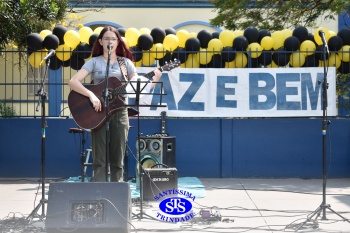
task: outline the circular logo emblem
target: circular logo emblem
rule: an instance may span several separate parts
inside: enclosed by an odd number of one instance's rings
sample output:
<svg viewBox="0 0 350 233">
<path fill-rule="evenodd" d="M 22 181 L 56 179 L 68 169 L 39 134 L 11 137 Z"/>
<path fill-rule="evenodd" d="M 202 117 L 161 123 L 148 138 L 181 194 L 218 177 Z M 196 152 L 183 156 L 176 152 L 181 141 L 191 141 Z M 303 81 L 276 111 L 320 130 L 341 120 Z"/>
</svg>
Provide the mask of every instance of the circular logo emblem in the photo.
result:
<svg viewBox="0 0 350 233">
<path fill-rule="evenodd" d="M 186 199 L 185 198 L 175 197 L 169 197 L 171 198 L 167 198 L 161 201 L 159 205 L 159 209 L 166 214 L 171 215 L 182 215 L 192 210 L 192 203 Z"/>
</svg>

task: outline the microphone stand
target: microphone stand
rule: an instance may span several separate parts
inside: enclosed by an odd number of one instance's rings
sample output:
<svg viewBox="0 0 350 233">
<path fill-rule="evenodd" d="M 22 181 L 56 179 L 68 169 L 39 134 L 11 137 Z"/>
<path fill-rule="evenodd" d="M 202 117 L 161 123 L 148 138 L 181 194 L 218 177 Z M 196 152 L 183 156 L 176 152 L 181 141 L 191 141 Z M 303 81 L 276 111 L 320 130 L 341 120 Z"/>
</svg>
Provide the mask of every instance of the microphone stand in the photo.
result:
<svg viewBox="0 0 350 233">
<path fill-rule="evenodd" d="M 324 73 L 324 79 L 322 85 L 322 107 L 323 111 L 322 126 L 322 176 L 323 180 L 322 193 L 322 202 L 318 208 L 313 212 L 308 215 L 306 220 L 299 225 L 296 230 L 297 231 L 303 227 L 303 226 L 309 222 L 313 224 L 318 227 L 317 218 L 322 214 L 321 220 L 327 220 L 326 213 L 327 209 L 340 217 L 345 221 L 350 222 L 350 220 L 344 217 L 332 209 L 330 205 L 326 201 L 326 192 L 327 174 L 326 165 L 327 161 L 326 156 L 326 144 L 327 126 L 331 123 L 327 118 L 327 91 L 328 87 L 327 76 L 327 57 L 329 57 L 329 52 L 327 43 L 324 36 L 324 32 L 319 32 L 323 42 L 323 51 Z M 314 220 L 312 218 L 316 216 Z"/>
<path fill-rule="evenodd" d="M 46 113 L 45 102 L 47 98 L 47 94 L 44 90 L 45 81 L 48 73 L 48 69 L 50 64 L 50 58 L 49 60 L 47 56 L 46 58 L 47 60 L 45 72 L 44 76 L 41 81 L 41 86 L 36 95 L 36 96 L 40 96 L 39 97 L 38 103 L 36 109 L 37 113 L 39 110 L 39 105 L 41 105 L 41 131 L 42 135 L 41 140 L 41 179 L 42 195 L 41 199 L 39 203 L 34 209 L 28 217 L 26 218 L 27 220 L 35 218 L 36 216 L 42 219 L 46 218 L 45 217 L 45 209 L 46 211 L 45 204 L 47 203 L 47 199 L 45 197 L 45 189 L 46 181 L 45 183 L 46 169 L 45 170 L 46 156 L 45 146 L 46 138 L 46 131 L 47 125 L 45 113 Z M 41 215 L 38 215 L 37 212 L 40 208 L 41 206 Z"/>
<path fill-rule="evenodd" d="M 110 64 L 111 48 L 112 48 L 109 44 L 108 47 L 108 55 L 106 69 L 105 81 L 106 81 L 105 89 L 103 94 L 105 111 L 106 120 L 105 125 L 106 141 L 105 148 L 106 152 L 105 157 L 106 162 L 105 171 L 106 174 L 105 179 L 107 183 L 109 181 L 108 177 L 109 167 L 109 138 L 110 134 L 109 133 L 110 129 L 109 114 L 109 94 L 108 89 L 109 85 L 108 80 L 109 82 L 109 70 Z"/>
</svg>

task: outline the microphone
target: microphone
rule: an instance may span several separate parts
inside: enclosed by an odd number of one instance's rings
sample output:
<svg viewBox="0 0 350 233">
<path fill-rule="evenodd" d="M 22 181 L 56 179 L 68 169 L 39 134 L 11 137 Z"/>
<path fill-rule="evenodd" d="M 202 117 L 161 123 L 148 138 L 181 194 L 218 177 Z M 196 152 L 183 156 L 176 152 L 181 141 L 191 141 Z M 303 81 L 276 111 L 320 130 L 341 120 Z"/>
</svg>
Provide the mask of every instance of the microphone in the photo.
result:
<svg viewBox="0 0 350 233">
<path fill-rule="evenodd" d="M 107 45 L 108 50 L 112 50 L 113 48 L 113 46 L 109 45 Z"/>
<path fill-rule="evenodd" d="M 323 30 L 319 30 L 319 36 L 320 36 L 324 46 L 326 48 L 327 52 L 328 53 L 329 53 L 328 48 L 327 42 L 325 36 L 325 34 Z"/>
<path fill-rule="evenodd" d="M 48 53 L 44 58 L 43 60 L 46 60 L 50 58 L 50 57 L 55 55 L 55 50 L 51 49 L 50 49 Z"/>
</svg>

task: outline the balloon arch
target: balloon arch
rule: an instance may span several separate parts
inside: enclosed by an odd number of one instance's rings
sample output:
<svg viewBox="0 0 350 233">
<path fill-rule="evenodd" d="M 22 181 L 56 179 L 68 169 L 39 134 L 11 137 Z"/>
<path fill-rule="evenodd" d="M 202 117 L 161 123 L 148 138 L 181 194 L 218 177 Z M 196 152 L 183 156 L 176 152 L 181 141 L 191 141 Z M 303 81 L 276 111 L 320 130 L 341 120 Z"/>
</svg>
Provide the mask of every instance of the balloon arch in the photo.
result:
<svg viewBox="0 0 350 233">
<path fill-rule="evenodd" d="M 211 33 L 207 30 L 202 30 L 197 33 L 191 33 L 185 30 L 176 30 L 172 28 L 166 28 L 156 27 L 152 29 L 144 28 L 139 29 L 133 28 L 118 28 L 119 33 L 134 54 L 134 62 L 136 66 L 154 66 L 158 60 L 159 65 L 175 58 L 181 61 L 181 67 L 192 68 L 224 68 L 267 67 L 271 68 L 280 67 L 316 67 L 324 65 L 324 48 L 322 39 L 319 34 L 320 29 L 324 32 L 329 51 L 326 55 L 326 62 L 328 67 L 336 67 L 337 71 L 343 74 L 350 73 L 350 29 L 341 29 L 338 34 L 323 27 L 318 27 L 312 35 L 307 28 L 300 26 L 293 30 L 289 29 L 273 32 L 251 26 L 243 30 L 226 30 Z M 56 51 L 55 56 L 50 58 L 50 69 L 55 70 L 61 67 L 70 67 L 76 70 L 80 69 L 87 59 L 91 57 L 92 46 L 97 39 L 102 27 L 93 29 L 88 26 L 82 26 L 77 30 L 71 30 L 59 24 L 51 30 L 44 30 L 39 33 L 32 33 L 27 36 L 27 45 L 30 52 L 29 62 L 32 67 L 39 68 L 42 64 L 42 59 L 51 48 Z"/>
</svg>

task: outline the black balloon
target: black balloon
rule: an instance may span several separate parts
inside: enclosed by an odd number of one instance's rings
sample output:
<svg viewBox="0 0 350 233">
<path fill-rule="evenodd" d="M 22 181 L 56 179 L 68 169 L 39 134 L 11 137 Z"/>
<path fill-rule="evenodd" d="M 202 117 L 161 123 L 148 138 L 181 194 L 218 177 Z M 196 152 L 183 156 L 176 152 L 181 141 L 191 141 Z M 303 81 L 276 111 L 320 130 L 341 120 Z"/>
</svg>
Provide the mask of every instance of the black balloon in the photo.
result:
<svg viewBox="0 0 350 233">
<path fill-rule="evenodd" d="M 291 36 L 287 38 L 286 39 L 284 42 L 284 46 L 285 50 L 289 52 L 293 52 L 298 50 L 300 46 L 300 42 L 298 38 L 294 36 Z"/>
<path fill-rule="evenodd" d="M 350 73 L 350 62 L 343 62 L 342 60 L 341 64 L 337 70 L 341 73 L 343 74 L 347 74 Z"/>
<path fill-rule="evenodd" d="M 339 50 L 343 47 L 343 41 L 341 37 L 337 36 L 333 36 L 329 38 L 328 43 L 329 51 L 333 51 L 335 52 Z"/>
<path fill-rule="evenodd" d="M 192 37 L 190 38 L 188 38 L 185 43 L 185 48 L 188 53 L 193 54 L 198 53 L 200 49 L 201 43 L 200 45 L 200 40 L 196 38 Z"/>
<path fill-rule="evenodd" d="M 152 48 L 153 44 L 153 37 L 149 34 L 144 34 L 140 35 L 138 39 L 138 43 L 137 46 L 141 48 L 143 50 L 150 50 Z"/>
<path fill-rule="evenodd" d="M 121 37 L 125 37 L 126 29 L 124 28 L 118 28 L 117 30 Z"/>
<path fill-rule="evenodd" d="M 218 31 L 212 33 L 212 38 L 213 38 L 219 39 L 220 32 L 216 32 Z"/>
<path fill-rule="evenodd" d="M 247 39 L 249 44 L 251 43 L 258 42 L 259 38 L 259 31 L 256 27 L 252 26 L 250 26 L 244 30 L 244 34 L 243 34 Z"/>
<path fill-rule="evenodd" d="M 337 36 L 339 36 L 343 41 L 343 45 L 350 45 L 350 29 L 346 28 L 344 29 L 342 29 L 338 31 Z"/>
<path fill-rule="evenodd" d="M 249 43 L 246 37 L 242 36 L 239 36 L 235 38 L 233 42 L 233 48 L 237 51 L 246 51 Z"/>
<path fill-rule="evenodd" d="M 75 54 L 72 54 L 71 58 L 70 59 L 70 67 L 75 70 L 80 70 L 83 65 L 84 65 L 85 61 L 85 60 L 79 57 Z"/>
<path fill-rule="evenodd" d="M 187 59 L 188 55 L 185 48 L 179 47 L 177 48 L 173 51 L 172 58 L 173 60 L 176 59 L 180 61 L 180 63 L 185 63 Z"/>
<path fill-rule="evenodd" d="M 166 35 L 172 34 L 176 35 L 176 30 L 173 28 L 167 28 L 165 29 Z"/>
<path fill-rule="evenodd" d="M 223 68 L 225 67 L 225 63 L 222 59 L 222 56 L 219 54 L 214 54 L 212 57 L 211 61 L 207 64 L 207 67 L 210 68 Z"/>
<path fill-rule="evenodd" d="M 258 57 L 259 63 L 260 64 L 265 67 L 271 64 L 272 62 L 272 51 L 263 50 L 261 55 Z"/>
<path fill-rule="evenodd" d="M 260 31 L 259 29 L 259 36 L 258 41 L 259 45 L 261 41 L 265 36 L 271 36 L 271 34 L 269 30 L 265 29 L 261 29 Z"/>
<path fill-rule="evenodd" d="M 296 27 L 293 31 L 292 35 L 298 38 L 300 42 L 301 43 L 306 40 L 308 39 L 309 35 L 308 29 L 302 26 L 297 26 L 299 27 Z"/>
<path fill-rule="evenodd" d="M 134 46 L 130 48 L 132 52 L 134 61 L 137 62 L 141 60 L 143 55 L 142 50 L 141 48 L 137 46 Z"/>
<path fill-rule="evenodd" d="M 200 42 L 201 48 L 207 48 L 208 46 L 209 41 L 213 38 L 212 33 L 208 32 L 210 31 L 204 30 L 202 30 L 197 33 L 197 38 L 198 38 Z"/>
<path fill-rule="evenodd" d="M 273 53 L 272 58 L 276 65 L 277 64 L 279 66 L 285 66 L 289 63 L 290 59 L 290 53 L 286 52 L 284 48 L 280 48 Z"/>
<path fill-rule="evenodd" d="M 28 35 L 26 39 L 28 48 L 34 51 L 39 50 L 41 50 L 43 47 L 43 38 L 39 35 L 41 34 L 36 33 L 32 33 Z"/>
<path fill-rule="evenodd" d="M 86 59 L 90 57 L 91 56 L 92 48 L 89 44 L 85 43 L 80 43 L 73 52 L 73 54 L 76 54 L 79 58 Z"/>
<path fill-rule="evenodd" d="M 311 54 L 313 55 L 306 56 L 305 61 L 305 62 L 302 67 L 318 67 L 319 65 L 319 60 L 317 59 L 316 58 L 315 54 Z"/>
<path fill-rule="evenodd" d="M 159 43 L 163 43 L 164 37 L 165 39 L 166 34 L 165 30 L 159 27 L 157 27 L 152 29 L 150 34 L 153 38 L 153 42 L 154 44 Z"/>
<path fill-rule="evenodd" d="M 99 35 L 100 34 L 95 33 L 93 34 L 89 37 L 89 43 L 92 47 L 98 39 Z"/>
<path fill-rule="evenodd" d="M 221 52 L 222 58 L 223 61 L 225 62 L 229 62 L 233 61 L 236 57 L 236 53 L 234 49 L 231 47 L 227 47 L 229 46 L 225 47 L 224 47 Z"/>
<path fill-rule="evenodd" d="M 259 68 L 260 64 L 259 63 L 259 58 L 251 58 L 251 56 L 248 60 L 248 65 L 246 65 L 250 68 Z"/>
<path fill-rule="evenodd" d="M 48 50 L 52 49 L 55 50 L 59 45 L 59 40 L 57 36 L 53 34 L 50 34 L 46 36 L 43 41 L 43 46 Z"/>
<path fill-rule="evenodd" d="M 55 56 L 51 56 L 49 60 L 50 60 L 49 69 L 54 70 L 58 70 L 63 64 L 64 63 Z"/>
<path fill-rule="evenodd" d="M 325 53 L 324 46 L 324 45 L 321 45 L 317 46 L 315 51 L 314 53 L 317 60 L 322 61 L 324 60 L 324 56 L 326 60 L 329 58 L 329 54 L 327 53 Z"/>
<path fill-rule="evenodd" d="M 159 59 L 158 62 L 159 60 L 159 65 L 162 66 L 164 66 L 167 61 L 169 63 L 172 59 L 172 55 L 170 51 L 166 51 L 166 53 L 163 58 Z"/>
<path fill-rule="evenodd" d="M 60 45 L 64 44 L 64 37 L 65 33 L 69 30 L 67 28 L 62 25 L 57 25 L 59 26 L 54 27 L 53 32 L 51 32 L 59 38 Z"/>
<path fill-rule="evenodd" d="M 316 44 L 317 46 L 317 44 L 314 38 L 314 34 L 313 33 L 309 33 L 307 39 L 308 40 L 312 41 L 312 43 L 313 41 L 315 45 Z"/>
</svg>

